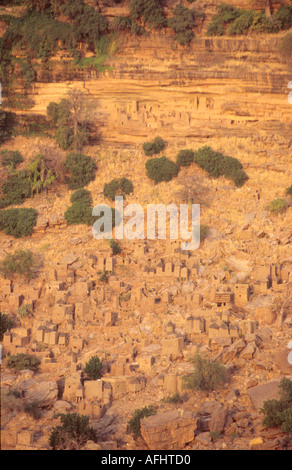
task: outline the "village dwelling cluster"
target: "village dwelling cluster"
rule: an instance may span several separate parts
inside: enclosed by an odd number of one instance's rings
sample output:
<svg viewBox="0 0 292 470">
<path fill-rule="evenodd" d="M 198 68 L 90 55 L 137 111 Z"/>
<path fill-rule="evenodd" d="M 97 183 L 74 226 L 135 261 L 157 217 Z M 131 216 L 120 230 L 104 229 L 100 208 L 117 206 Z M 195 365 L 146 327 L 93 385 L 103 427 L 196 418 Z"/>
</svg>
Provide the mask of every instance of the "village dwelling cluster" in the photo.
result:
<svg viewBox="0 0 292 470">
<path fill-rule="evenodd" d="M 53 370 L 58 361 L 64 361 L 69 367 L 65 379 L 63 399 L 74 403 L 78 410 L 95 418 L 100 417 L 113 400 L 144 390 L 147 385 L 147 379 L 153 375 L 157 364 L 179 361 L 188 357 L 198 338 L 204 338 L 209 343 L 224 346 L 232 352 L 233 346 L 240 342 L 244 354 L 245 339 L 256 331 L 258 325 L 256 311 L 248 314 L 244 307 L 258 295 L 284 292 L 286 283 L 292 280 L 292 264 L 265 266 L 256 266 L 248 277 L 248 282 L 234 283 L 219 279 L 207 280 L 205 288 L 200 288 L 198 261 L 194 252 L 181 251 L 178 242 L 171 242 L 163 258 L 156 259 L 146 243 L 137 243 L 131 254 L 114 256 L 108 251 L 89 255 L 86 270 L 76 267 L 77 256 L 68 252 L 61 261 L 48 271 L 42 287 L 22 285 L 8 279 L 1 278 L 1 311 L 15 314 L 25 303 L 31 306 L 33 314 L 31 319 L 23 320 L 21 325 L 5 333 L 2 344 L 4 356 L 20 353 L 32 353 L 41 359 L 41 371 Z M 159 374 L 157 384 L 167 393 L 181 393 L 183 389 L 183 375 L 179 373 Z M 83 371 L 85 360 L 97 354 L 103 362 L 103 373 L 100 380 L 85 380 Z M 167 320 L 166 311 L 172 311 L 180 314 L 178 325 Z M 142 323 L 150 314 L 162 319 L 150 325 Z M 90 337 L 96 338 L 95 342 L 87 342 Z M 128 276 L 129 269 L 137 275 Z M 106 274 L 106 281 L 100 277 Z"/>
</svg>

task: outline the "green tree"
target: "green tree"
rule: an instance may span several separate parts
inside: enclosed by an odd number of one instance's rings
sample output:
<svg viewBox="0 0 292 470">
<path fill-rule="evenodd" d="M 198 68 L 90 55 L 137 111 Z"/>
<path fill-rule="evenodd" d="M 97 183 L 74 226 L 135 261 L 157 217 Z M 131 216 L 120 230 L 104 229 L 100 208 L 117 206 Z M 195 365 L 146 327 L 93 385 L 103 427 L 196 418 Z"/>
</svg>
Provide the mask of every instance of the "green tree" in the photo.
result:
<svg viewBox="0 0 292 470">
<path fill-rule="evenodd" d="M 80 188 L 73 193 L 72 194 L 70 199 L 72 203 L 72 204 L 76 202 L 82 202 L 86 203 L 91 206 L 92 204 L 92 199 L 90 191 L 87 190 L 83 188 Z"/>
<path fill-rule="evenodd" d="M 223 155 L 222 153 L 215 151 L 210 147 L 204 146 L 196 151 L 194 157 L 194 162 L 210 174 L 211 177 L 216 178 L 223 176 L 228 179 L 233 180 L 237 187 L 241 187 L 247 181 L 248 177 L 243 169 L 242 165 L 236 158 Z"/>
<path fill-rule="evenodd" d="M 168 25 L 176 34 L 175 38 L 182 44 L 187 44 L 191 40 L 194 35 L 192 30 L 196 25 L 196 20 L 199 15 L 195 10 L 185 7 L 181 4 L 177 4 L 174 9 L 172 17 L 168 19 Z"/>
<path fill-rule="evenodd" d="M 86 155 L 79 153 L 71 153 L 67 155 L 65 162 L 65 167 L 69 174 L 67 181 L 68 187 L 71 189 L 78 189 L 88 185 L 95 177 L 95 173 L 96 167 L 95 163 L 92 158 Z"/>
<path fill-rule="evenodd" d="M 143 149 L 146 156 L 151 156 L 155 154 L 159 154 L 166 146 L 166 144 L 164 140 L 160 137 L 156 137 L 153 141 L 147 142 L 145 142 L 142 146 Z"/>
<path fill-rule="evenodd" d="M 85 5 L 84 1 L 82 0 L 66 0 L 64 4 L 61 5 L 61 12 L 72 20 L 77 17 L 82 15 L 84 11 Z"/>
<path fill-rule="evenodd" d="M 141 419 L 154 415 L 158 412 L 157 411 L 154 406 L 150 405 L 151 406 L 145 406 L 144 408 L 140 409 L 136 409 L 133 416 L 128 422 L 129 427 L 130 431 L 133 435 L 134 439 L 140 436 L 141 432 Z"/>
<path fill-rule="evenodd" d="M 176 158 L 176 162 L 178 166 L 187 166 L 192 165 L 190 164 L 194 162 L 194 150 L 184 149 L 179 151 Z"/>
<path fill-rule="evenodd" d="M 97 441 L 97 436 L 95 431 L 89 424 L 89 417 L 87 416 L 76 413 L 71 413 L 67 414 L 59 414 L 61 425 L 54 427 L 49 437 L 49 444 L 52 448 L 52 450 L 79 450 L 83 448 L 88 440 Z"/>
<path fill-rule="evenodd" d="M 55 136 L 58 143 L 63 150 L 74 150 L 74 152 L 80 151 L 84 145 L 88 143 L 90 135 L 89 124 L 89 116 L 92 109 L 92 104 L 86 99 L 85 95 L 82 91 L 75 89 L 68 92 L 68 98 L 60 100 L 60 103 L 50 102 L 47 108 L 47 119 L 57 128 Z"/>
<path fill-rule="evenodd" d="M 260 411 L 264 416 L 262 423 L 264 427 L 271 427 L 280 426 L 283 433 L 292 433 L 292 380 L 288 378 L 283 378 L 279 384 L 280 394 L 280 400 L 273 399 L 267 400 L 263 403 L 263 406 Z"/>
<path fill-rule="evenodd" d="M 107 18 L 102 15 L 93 8 L 85 4 L 82 14 L 75 17 L 73 21 L 72 27 L 77 41 L 84 41 L 90 46 L 94 46 L 95 42 L 99 40 L 103 34 L 107 32 L 109 25 Z"/>
<path fill-rule="evenodd" d="M 12 315 L 6 314 L 4 314 L 0 312 L 0 341 L 3 341 L 3 337 L 7 330 L 8 331 L 9 331 L 16 326 L 16 323 Z"/>
<path fill-rule="evenodd" d="M 122 250 L 120 246 L 117 241 L 113 239 L 109 239 L 111 240 L 108 240 L 109 245 L 112 250 L 112 254 L 115 255 L 120 254 Z"/>
<path fill-rule="evenodd" d="M 16 274 L 23 276 L 29 279 L 33 276 L 34 267 L 35 265 L 33 253 L 29 250 L 23 250 L 19 249 L 12 253 L 7 254 L 5 258 L 1 262 L 0 266 L 0 270 L 3 275 L 8 277 L 13 276 Z"/>
<path fill-rule="evenodd" d="M 95 380 L 99 379 L 102 375 L 102 371 L 103 365 L 98 356 L 92 356 L 89 361 L 85 364 L 84 371 L 87 377 L 91 380 Z"/>
<path fill-rule="evenodd" d="M 176 163 L 163 156 L 159 158 L 152 158 L 147 161 L 145 165 L 147 172 L 147 176 L 155 182 L 155 184 L 164 181 L 168 182 L 179 173 L 179 168 Z"/>
<path fill-rule="evenodd" d="M 8 167 L 10 171 L 15 170 L 16 166 L 21 163 L 23 162 L 23 158 L 20 152 L 19 151 L 3 150 L 0 152 L 1 158 L 1 163 L 3 167 Z"/>
<path fill-rule="evenodd" d="M 35 356 L 23 353 L 19 353 L 21 354 L 12 355 L 8 357 L 7 362 L 6 364 L 7 368 L 11 368 L 17 371 L 26 369 L 34 371 L 38 370 L 40 364 L 40 360 L 36 357 Z"/>
<path fill-rule="evenodd" d="M 9 129 L 9 125 L 8 114 L 4 111 L 1 108 L 0 110 L 0 144 L 4 142 L 9 136 L 10 134 Z"/>
<path fill-rule="evenodd" d="M 189 360 L 194 366 L 194 371 L 189 375 L 184 377 L 184 386 L 194 391 L 198 391 L 199 390 L 209 392 L 218 388 L 224 384 L 227 380 L 227 376 L 226 367 L 222 364 L 217 361 L 213 361 L 205 357 L 198 352 L 194 357 Z"/>
<path fill-rule="evenodd" d="M 288 207 L 288 202 L 281 198 L 278 198 L 273 200 L 264 208 L 267 210 L 276 215 L 282 213 L 286 211 Z"/>
<path fill-rule="evenodd" d="M 114 201 L 116 196 L 121 196 L 125 197 L 125 195 L 131 194 L 133 191 L 133 183 L 128 179 L 124 177 L 118 179 L 114 179 L 104 185 L 104 196 Z"/>
<path fill-rule="evenodd" d="M 130 5 L 130 16 L 134 19 L 139 19 L 143 21 L 143 23 L 148 23 L 149 27 L 158 28 L 165 27 L 167 23 L 165 18 L 161 0 L 131 0 Z"/>
<path fill-rule="evenodd" d="M 16 238 L 19 238 L 23 236 L 30 236 L 33 232 L 34 226 L 36 225 L 37 217 L 37 213 L 35 209 L 31 208 L 20 208 L 18 209 L 12 209 L 4 210 L 0 211 L 0 230 L 4 231 L 5 235 L 12 235 Z"/>
</svg>

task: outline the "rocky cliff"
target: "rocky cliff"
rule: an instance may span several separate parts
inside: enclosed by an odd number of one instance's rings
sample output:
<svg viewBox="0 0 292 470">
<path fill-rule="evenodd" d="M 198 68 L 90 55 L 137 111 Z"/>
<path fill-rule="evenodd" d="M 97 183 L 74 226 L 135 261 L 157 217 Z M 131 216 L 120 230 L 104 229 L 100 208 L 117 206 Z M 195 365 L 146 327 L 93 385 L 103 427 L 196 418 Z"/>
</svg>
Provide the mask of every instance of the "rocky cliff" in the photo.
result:
<svg viewBox="0 0 292 470">
<path fill-rule="evenodd" d="M 190 141 L 204 142 L 207 138 L 227 136 L 250 137 L 256 140 L 264 134 L 270 141 L 277 134 L 290 140 L 292 127 L 291 114 L 291 107 L 288 102 L 288 83 L 292 76 L 292 65 L 283 60 L 278 51 L 279 35 L 231 38 L 196 37 L 190 47 L 178 46 L 170 35 L 159 33 L 152 33 L 142 40 L 127 35 L 120 38 L 116 52 L 106 63 L 112 68 L 101 74 L 95 70 L 83 72 L 70 77 L 60 70 L 61 64 L 45 74 L 40 74 L 31 96 L 35 103 L 30 112 L 45 113 L 49 101 L 56 101 L 65 96 L 69 88 L 79 88 L 86 92 L 91 100 L 97 100 L 97 113 L 94 119 L 98 123 L 99 133 L 103 139 L 112 143 L 125 143 L 142 142 L 154 134 L 183 143 Z"/>
</svg>

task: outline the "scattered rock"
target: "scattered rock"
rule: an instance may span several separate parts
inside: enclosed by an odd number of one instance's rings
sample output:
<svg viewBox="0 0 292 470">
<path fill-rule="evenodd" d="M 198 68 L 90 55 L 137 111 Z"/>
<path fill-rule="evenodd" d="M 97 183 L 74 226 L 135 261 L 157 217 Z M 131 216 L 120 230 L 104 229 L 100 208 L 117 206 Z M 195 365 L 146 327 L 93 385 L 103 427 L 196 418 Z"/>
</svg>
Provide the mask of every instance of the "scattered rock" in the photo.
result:
<svg viewBox="0 0 292 470">
<path fill-rule="evenodd" d="M 141 420 L 141 434 L 149 449 L 154 450 L 168 450 L 183 449 L 187 443 L 191 442 L 194 438 L 194 433 L 196 426 L 196 419 L 194 415 L 191 411 L 178 410 L 174 410 L 156 414 L 156 415 L 145 418 Z"/>
<path fill-rule="evenodd" d="M 61 264 L 70 265 L 77 261 L 78 259 L 78 257 L 72 253 L 67 253 L 62 259 L 60 263 Z"/>
<path fill-rule="evenodd" d="M 275 353 L 274 362 L 275 365 L 282 373 L 287 374 L 292 374 L 292 364 L 288 362 L 288 354 L 289 354 L 291 350 L 287 348 Z"/>
<path fill-rule="evenodd" d="M 252 439 L 249 443 L 249 447 L 252 448 L 261 444 L 263 444 L 263 439 L 260 437 L 259 437 Z"/>
<path fill-rule="evenodd" d="M 235 256 L 230 256 L 226 261 L 229 266 L 233 269 L 237 270 L 241 272 L 249 273 L 252 271 L 253 267 L 249 259 L 245 260 L 245 259 L 236 258 Z"/>
<path fill-rule="evenodd" d="M 220 405 L 212 412 L 209 424 L 210 432 L 219 432 L 219 433 L 223 432 L 225 425 L 227 416 L 227 412 L 226 408 L 222 405 Z"/>
<path fill-rule="evenodd" d="M 198 434 L 195 439 L 195 442 L 203 445 L 207 445 L 211 444 L 212 440 L 211 436 L 209 432 L 205 432 Z"/>
<path fill-rule="evenodd" d="M 57 400 L 58 394 L 58 389 L 56 381 L 44 381 L 42 382 L 34 382 L 29 388 L 24 391 L 24 396 L 27 402 L 31 403 L 33 402 L 37 402 L 39 407 L 43 408 L 53 406 Z"/>
<path fill-rule="evenodd" d="M 272 325 L 275 321 L 277 317 L 277 315 L 275 311 L 268 307 L 259 307 L 255 309 L 255 320 L 259 322 L 260 323 L 268 325 Z"/>
</svg>

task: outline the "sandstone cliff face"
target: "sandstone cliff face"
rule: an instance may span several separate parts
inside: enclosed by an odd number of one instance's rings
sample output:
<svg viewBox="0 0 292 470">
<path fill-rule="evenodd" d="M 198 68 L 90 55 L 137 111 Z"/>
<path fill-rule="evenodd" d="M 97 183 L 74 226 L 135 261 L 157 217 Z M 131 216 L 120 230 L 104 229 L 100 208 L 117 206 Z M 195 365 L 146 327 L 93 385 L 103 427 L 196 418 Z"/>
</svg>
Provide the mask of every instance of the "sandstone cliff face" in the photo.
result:
<svg viewBox="0 0 292 470">
<path fill-rule="evenodd" d="M 288 91 L 287 86 L 292 76 L 292 66 L 283 60 L 278 53 L 279 36 L 267 36 L 228 38 L 196 37 L 191 46 L 187 48 L 177 45 L 172 37 L 161 32 L 150 34 L 142 40 L 129 36 L 123 36 L 119 41 L 116 53 L 106 63 L 112 68 L 101 74 L 95 70 L 70 73 L 59 60 L 52 70 L 39 72 L 31 97 L 36 105 L 29 112 L 45 114 L 49 101 L 58 101 L 72 88 L 82 89 L 95 104 L 93 120 L 97 125 L 99 137 L 111 143 L 140 143 L 155 134 L 182 144 L 195 141 L 199 143 L 205 142 L 209 138 L 228 136 L 249 137 L 256 140 L 263 134 L 272 140 L 276 133 L 289 140 L 292 134 L 291 107 L 288 102 Z"/>
</svg>

